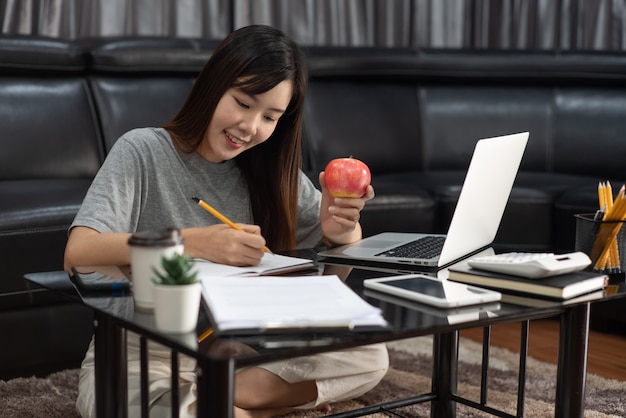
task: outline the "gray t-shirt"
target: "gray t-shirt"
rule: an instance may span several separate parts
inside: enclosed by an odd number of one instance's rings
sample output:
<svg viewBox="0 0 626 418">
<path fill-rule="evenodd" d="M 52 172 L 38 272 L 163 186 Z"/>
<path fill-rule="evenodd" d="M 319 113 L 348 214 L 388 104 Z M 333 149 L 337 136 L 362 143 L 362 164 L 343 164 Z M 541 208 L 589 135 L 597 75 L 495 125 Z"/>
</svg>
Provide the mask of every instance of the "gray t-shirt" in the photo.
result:
<svg viewBox="0 0 626 418">
<path fill-rule="evenodd" d="M 156 230 L 170 227 L 177 228 L 201 227 L 219 223 L 217 219 L 192 200 L 193 195 L 204 200 L 235 223 L 253 223 L 247 184 L 240 170 L 232 160 L 217 164 L 206 161 L 196 153 L 186 154 L 176 149 L 167 131 L 161 128 L 142 128 L 130 131 L 117 140 L 94 180 L 71 227 L 85 226 L 101 232 L 134 232 L 144 230 Z M 309 248 L 318 244 L 322 237 L 319 218 L 321 194 L 304 174 L 300 173 L 297 238 L 297 248 Z"/>
</svg>

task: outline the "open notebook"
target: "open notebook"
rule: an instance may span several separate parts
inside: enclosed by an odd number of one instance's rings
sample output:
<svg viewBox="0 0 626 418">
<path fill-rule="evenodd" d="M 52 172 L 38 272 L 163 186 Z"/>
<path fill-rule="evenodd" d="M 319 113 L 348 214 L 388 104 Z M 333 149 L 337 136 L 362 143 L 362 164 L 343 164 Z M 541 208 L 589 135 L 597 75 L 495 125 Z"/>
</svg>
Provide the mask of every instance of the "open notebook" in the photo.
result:
<svg viewBox="0 0 626 418">
<path fill-rule="evenodd" d="M 317 268 L 317 264 L 310 259 L 287 256 L 266 252 L 258 265 L 242 267 L 216 263 L 202 259 L 195 259 L 196 262 L 194 268 L 198 272 L 200 276 L 247 276 L 270 275 L 285 274 L 298 271 L 312 270 Z"/>
<path fill-rule="evenodd" d="M 483 139 L 477 142 L 447 234 L 392 233 L 388 232 L 375 235 L 351 244 L 333 248 L 319 253 L 320 256 L 326 257 L 384 263 L 410 264 L 436 268 L 444 267 L 462 258 L 491 244 L 496 236 L 529 136 L 528 132 Z"/>
</svg>

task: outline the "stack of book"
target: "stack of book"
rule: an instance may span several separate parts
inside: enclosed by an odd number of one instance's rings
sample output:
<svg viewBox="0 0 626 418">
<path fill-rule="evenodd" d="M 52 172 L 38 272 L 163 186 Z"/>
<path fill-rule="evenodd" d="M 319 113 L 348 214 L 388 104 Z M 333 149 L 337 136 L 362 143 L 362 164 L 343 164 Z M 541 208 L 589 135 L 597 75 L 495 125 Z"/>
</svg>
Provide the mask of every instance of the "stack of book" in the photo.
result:
<svg viewBox="0 0 626 418">
<path fill-rule="evenodd" d="M 533 279 L 472 268 L 465 261 L 449 268 L 448 280 L 494 289 L 501 292 L 557 300 L 566 300 L 602 289 L 607 286 L 609 277 L 605 273 L 588 271 L 579 271 L 545 278 Z"/>
</svg>

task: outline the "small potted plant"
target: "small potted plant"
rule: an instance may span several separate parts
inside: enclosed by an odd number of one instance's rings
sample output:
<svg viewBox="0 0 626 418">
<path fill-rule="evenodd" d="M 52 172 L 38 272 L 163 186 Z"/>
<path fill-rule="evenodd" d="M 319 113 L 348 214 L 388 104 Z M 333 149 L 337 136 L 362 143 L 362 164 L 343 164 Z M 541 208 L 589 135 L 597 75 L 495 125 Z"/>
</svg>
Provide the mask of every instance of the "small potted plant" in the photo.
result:
<svg viewBox="0 0 626 418">
<path fill-rule="evenodd" d="M 165 332 L 178 333 L 187 333 L 196 329 L 201 299 L 201 285 L 197 278 L 197 272 L 193 269 L 195 262 L 186 254 L 173 253 L 170 257 L 162 257 L 163 273 L 153 268 L 154 278 L 154 312 L 157 329 Z"/>
</svg>

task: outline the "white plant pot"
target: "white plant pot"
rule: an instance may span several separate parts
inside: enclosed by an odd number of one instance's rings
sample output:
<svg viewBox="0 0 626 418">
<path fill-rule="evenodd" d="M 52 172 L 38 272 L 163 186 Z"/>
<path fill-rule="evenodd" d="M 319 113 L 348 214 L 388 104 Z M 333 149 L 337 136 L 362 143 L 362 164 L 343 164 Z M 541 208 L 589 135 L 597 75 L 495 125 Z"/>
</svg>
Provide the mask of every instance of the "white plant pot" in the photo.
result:
<svg viewBox="0 0 626 418">
<path fill-rule="evenodd" d="M 154 313 L 157 329 L 164 332 L 173 333 L 187 333 L 195 330 L 197 325 L 199 311 L 201 298 L 201 284 L 199 283 L 184 285 L 168 285 L 156 284 L 153 286 L 154 304 Z"/>
</svg>

